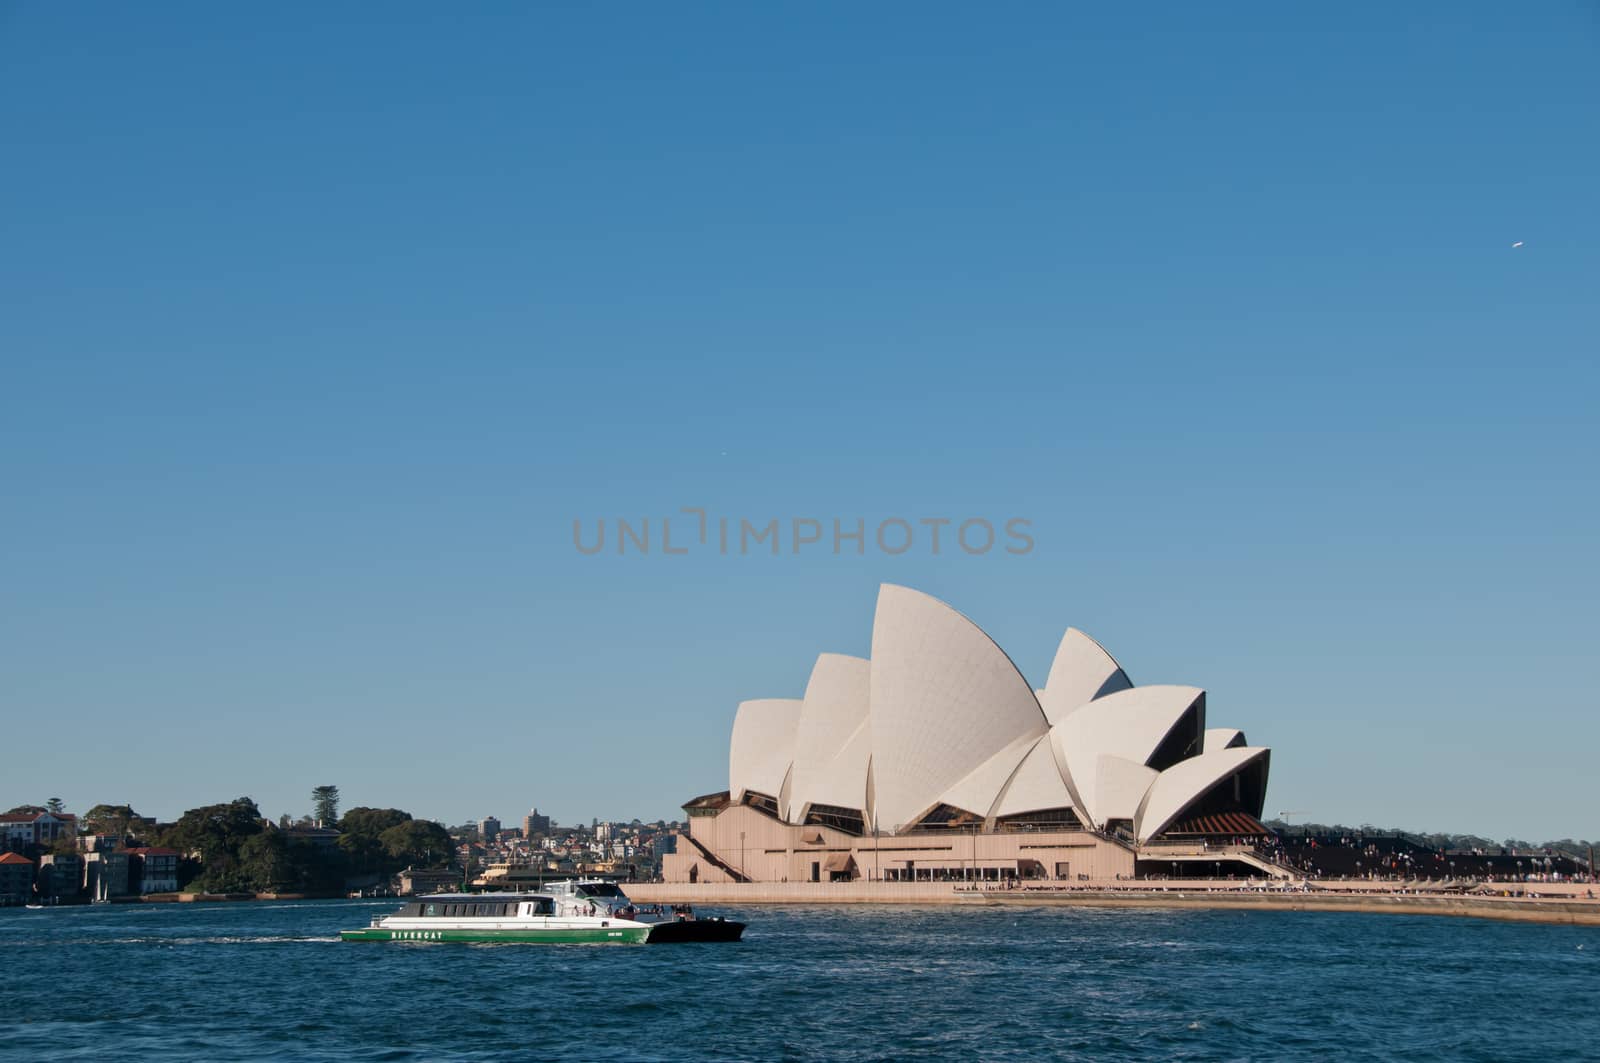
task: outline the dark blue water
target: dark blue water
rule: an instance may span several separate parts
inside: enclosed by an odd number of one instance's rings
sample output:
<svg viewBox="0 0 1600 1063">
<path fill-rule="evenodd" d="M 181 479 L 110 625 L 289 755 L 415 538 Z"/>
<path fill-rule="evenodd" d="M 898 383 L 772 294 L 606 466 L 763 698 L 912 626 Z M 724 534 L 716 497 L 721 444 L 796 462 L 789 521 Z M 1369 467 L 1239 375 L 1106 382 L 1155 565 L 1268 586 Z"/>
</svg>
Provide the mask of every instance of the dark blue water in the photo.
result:
<svg viewBox="0 0 1600 1063">
<path fill-rule="evenodd" d="M 1437 918 L 1305 913 L 1037 909 L 743 908 L 751 928 L 742 944 L 666 946 L 484 946 L 339 943 L 333 935 L 393 906 L 360 901 L 273 904 L 147 905 L 0 912 L 0 1055 L 22 1059 L 131 1058 L 273 1060 L 706 1059 L 1411 1059 L 1583 1058 L 1600 1046 L 1600 930 Z"/>
</svg>

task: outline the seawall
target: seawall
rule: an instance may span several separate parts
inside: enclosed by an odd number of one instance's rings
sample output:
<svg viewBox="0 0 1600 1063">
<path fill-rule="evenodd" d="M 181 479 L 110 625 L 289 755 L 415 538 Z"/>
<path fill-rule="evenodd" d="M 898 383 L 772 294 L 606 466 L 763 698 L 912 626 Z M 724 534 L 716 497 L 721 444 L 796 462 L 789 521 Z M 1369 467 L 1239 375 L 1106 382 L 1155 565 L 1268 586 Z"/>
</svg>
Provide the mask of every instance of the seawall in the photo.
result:
<svg viewBox="0 0 1600 1063">
<path fill-rule="evenodd" d="M 1600 926 L 1600 901 L 1581 897 L 1507 897 L 1314 889 L 1310 892 L 1245 890 L 1172 885 L 1150 888 L 976 890 L 958 889 L 947 883 L 788 883 L 629 883 L 624 886 L 632 900 L 644 904 L 738 905 L 743 904 L 851 904 L 1059 906 L 1361 912 L 1365 913 L 1470 917 L 1567 925 Z"/>
</svg>

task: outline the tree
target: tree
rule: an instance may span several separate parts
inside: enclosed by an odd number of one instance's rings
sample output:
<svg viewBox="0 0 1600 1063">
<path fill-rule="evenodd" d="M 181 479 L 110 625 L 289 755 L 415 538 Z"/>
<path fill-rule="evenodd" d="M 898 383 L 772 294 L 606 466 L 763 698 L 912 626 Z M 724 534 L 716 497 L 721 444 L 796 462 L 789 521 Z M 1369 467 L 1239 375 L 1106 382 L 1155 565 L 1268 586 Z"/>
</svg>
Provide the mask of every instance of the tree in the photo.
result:
<svg viewBox="0 0 1600 1063">
<path fill-rule="evenodd" d="M 314 788 L 312 792 L 313 816 L 321 825 L 331 827 L 339 820 L 338 809 L 340 798 L 338 787 L 334 785 L 322 785 Z"/>
<path fill-rule="evenodd" d="M 65 809 L 64 803 L 60 797 L 50 797 L 46 803 L 46 811 L 57 816 L 64 814 Z"/>
<path fill-rule="evenodd" d="M 128 804 L 119 805 L 97 804 L 84 815 L 84 825 L 90 834 L 123 835 L 128 833 L 131 823 L 139 817 Z"/>
<path fill-rule="evenodd" d="M 347 811 L 337 826 L 346 835 L 370 836 L 375 838 L 390 827 L 411 820 L 411 815 L 405 811 L 391 808 L 382 809 L 359 806 Z"/>
<path fill-rule="evenodd" d="M 228 891 L 250 888 L 249 878 L 240 870 L 240 849 L 247 839 L 264 831 L 259 811 L 253 799 L 241 797 L 229 803 L 212 805 L 186 811 L 163 835 L 161 843 L 186 852 L 198 851 L 201 855 L 202 873 L 199 880 L 203 890 Z M 259 858 L 262 854 L 256 850 L 252 856 Z"/>
<path fill-rule="evenodd" d="M 324 846 L 307 841 L 296 840 L 289 842 L 287 854 L 295 888 L 302 890 L 325 891 L 336 891 L 342 888 L 349 866 L 344 853 L 338 848 Z"/>
<path fill-rule="evenodd" d="M 238 853 L 238 873 L 242 884 L 252 891 L 281 891 L 295 884 L 295 877 L 288 851 L 289 847 L 284 834 L 277 831 L 269 831 L 250 836 L 240 845 Z"/>
<path fill-rule="evenodd" d="M 398 867 L 388 856 L 380 838 L 386 830 L 411 820 L 410 814 L 398 809 L 380 809 L 358 806 L 347 811 L 339 823 L 341 834 L 338 844 L 348 861 L 349 870 L 353 874 L 385 873 Z"/>
<path fill-rule="evenodd" d="M 10 808 L 5 814 L 10 815 L 35 815 L 48 811 L 45 807 L 36 805 L 26 804 Z"/>
<path fill-rule="evenodd" d="M 421 820 L 409 820 L 384 831 L 379 839 L 386 853 L 392 858 L 410 865 L 439 866 L 447 865 L 453 852 L 453 843 L 446 829 L 436 822 Z"/>
</svg>

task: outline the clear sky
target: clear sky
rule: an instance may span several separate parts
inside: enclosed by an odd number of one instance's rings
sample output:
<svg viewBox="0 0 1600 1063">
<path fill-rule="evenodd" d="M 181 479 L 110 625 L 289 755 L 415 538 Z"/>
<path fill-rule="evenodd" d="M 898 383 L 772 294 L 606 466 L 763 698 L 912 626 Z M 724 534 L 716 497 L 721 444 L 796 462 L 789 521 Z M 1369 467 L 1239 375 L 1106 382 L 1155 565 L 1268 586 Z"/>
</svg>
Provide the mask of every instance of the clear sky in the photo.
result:
<svg viewBox="0 0 1600 1063">
<path fill-rule="evenodd" d="M 0 804 L 123 802 L 159 817 L 247 793 L 270 815 L 307 812 L 313 785 L 452 822 L 538 807 L 560 819 L 673 817 L 685 798 L 726 786 L 726 738 L 738 700 L 800 694 L 817 652 L 867 653 L 877 583 L 904 582 L 949 601 L 988 630 L 1037 686 L 1068 624 L 1096 635 L 1139 682 L 1206 687 L 1210 718 L 1274 749 L 1268 807 L 1313 819 L 1531 838 L 1600 837 L 1595 795 L 1600 281 L 1600 16 L 1592 3 L 1385 5 L 801 5 L 113 5 L 0 3 Z M 817 518 L 830 533 L 816 549 L 663 555 L 659 518 L 696 505 L 737 522 Z M 880 551 L 870 529 L 892 518 L 1030 520 L 1031 552 Z M 572 523 L 653 518 L 651 553 L 579 553 Z M 831 520 L 868 521 L 866 554 L 832 554 Z"/>
</svg>

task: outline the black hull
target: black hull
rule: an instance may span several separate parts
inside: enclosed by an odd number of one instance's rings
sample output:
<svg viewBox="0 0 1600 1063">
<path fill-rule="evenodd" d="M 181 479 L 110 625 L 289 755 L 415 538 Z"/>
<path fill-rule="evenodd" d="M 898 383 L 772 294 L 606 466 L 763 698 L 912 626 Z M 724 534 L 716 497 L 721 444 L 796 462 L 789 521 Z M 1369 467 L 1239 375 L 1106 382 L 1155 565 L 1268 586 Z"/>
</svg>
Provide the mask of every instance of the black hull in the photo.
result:
<svg viewBox="0 0 1600 1063">
<path fill-rule="evenodd" d="M 665 922 L 653 925 L 646 940 L 650 944 L 669 943 L 738 941 L 745 927 L 745 923 L 716 918 Z"/>
</svg>

